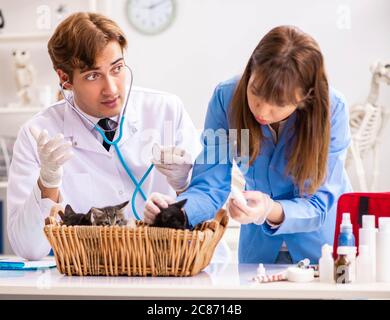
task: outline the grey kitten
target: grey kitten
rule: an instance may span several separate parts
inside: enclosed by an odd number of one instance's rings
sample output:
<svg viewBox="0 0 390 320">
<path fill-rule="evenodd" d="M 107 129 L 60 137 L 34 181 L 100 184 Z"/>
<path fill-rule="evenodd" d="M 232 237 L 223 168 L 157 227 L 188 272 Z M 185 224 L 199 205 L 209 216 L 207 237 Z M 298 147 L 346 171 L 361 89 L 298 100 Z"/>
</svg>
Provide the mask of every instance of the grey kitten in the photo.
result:
<svg viewBox="0 0 390 320">
<path fill-rule="evenodd" d="M 120 226 L 127 225 L 128 221 L 125 218 L 124 213 L 122 209 L 130 202 L 128 201 L 115 206 L 109 206 L 102 208 L 97 208 L 93 207 L 90 209 L 91 213 L 91 219 L 92 225 L 97 226 L 112 226 L 116 225 Z"/>
<path fill-rule="evenodd" d="M 85 214 L 75 212 L 70 205 L 66 205 L 65 212 L 59 211 L 59 214 L 62 220 L 64 225 L 70 226 L 79 225 L 109 226 L 118 225 L 120 226 L 127 225 L 128 222 L 125 218 L 124 213 L 122 209 L 130 202 L 128 201 L 115 206 L 109 206 L 101 208 L 97 208 L 93 207 Z"/>
</svg>

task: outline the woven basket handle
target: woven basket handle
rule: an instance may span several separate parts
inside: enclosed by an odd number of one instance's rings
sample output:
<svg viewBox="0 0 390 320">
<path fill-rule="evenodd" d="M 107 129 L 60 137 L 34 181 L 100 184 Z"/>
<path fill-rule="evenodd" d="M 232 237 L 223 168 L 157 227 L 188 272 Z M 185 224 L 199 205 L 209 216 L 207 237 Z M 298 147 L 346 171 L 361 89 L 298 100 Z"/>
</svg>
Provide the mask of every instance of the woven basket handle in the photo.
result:
<svg viewBox="0 0 390 320">
<path fill-rule="evenodd" d="M 227 211 L 223 209 L 220 209 L 217 213 L 214 219 L 215 221 L 219 222 L 219 224 L 225 227 L 227 226 L 229 220 L 227 215 Z"/>
<path fill-rule="evenodd" d="M 64 208 L 59 204 L 54 204 L 56 205 L 53 205 L 47 218 L 45 218 L 45 225 L 59 225 L 59 224 L 56 219 L 59 214 L 59 210 L 60 211 L 64 212 Z"/>
</svg>

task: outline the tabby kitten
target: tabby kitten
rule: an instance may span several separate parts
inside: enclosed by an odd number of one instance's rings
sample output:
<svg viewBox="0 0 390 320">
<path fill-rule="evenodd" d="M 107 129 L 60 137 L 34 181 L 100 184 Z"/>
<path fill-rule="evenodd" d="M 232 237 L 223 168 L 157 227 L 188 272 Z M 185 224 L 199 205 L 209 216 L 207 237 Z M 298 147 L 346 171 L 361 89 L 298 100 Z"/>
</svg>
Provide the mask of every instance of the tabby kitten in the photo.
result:
<svg viewBox="0 0 390 320">
<path fill-rule="evenodd" d="M 188 199 L 184 199 L 180 201 L 172 204 L 171 204 L 166 208 L 160 208 L 160 213 L 156 217 L 154 223 L 150 226 L 157 227 L 162 227 L 178 229 L 188 229 L 187 222 L 187 217 L 183 209 L 183 208 L 187 200 Z"/>
<path fill-rule="evenodd" d="M 97 208 L 93 207 L 85 214 L 81 213 L 75 213 L 71 206 L 68 204 L 65 208 L 65 213 L 59 210 L 59 214 L 63 222 L 63 225 L 69 226 L 80 225 L 109 226 L 118 225 L 120 226 L 127 225 L 128 222 L 125 218 L 124 213 L 122 209 L 127 205 L 129 201 L 123 203 L 115 206 L 109 206 L 101 208 Z"/>
<path fill-rule="evenodd" d="M 124 212 L 122 209 L 130 202 L 127 201 L 123 203 L 115 206 L 109 206 L 102 208 L 97 208 L 93 207 L 90 209 L 91 213 L 91 219 L 92 225 L 97 226 L 111 226 L 115 225 L 122 226 L 127 225 L 128 221 L 125 218 Z"/>
</svg>

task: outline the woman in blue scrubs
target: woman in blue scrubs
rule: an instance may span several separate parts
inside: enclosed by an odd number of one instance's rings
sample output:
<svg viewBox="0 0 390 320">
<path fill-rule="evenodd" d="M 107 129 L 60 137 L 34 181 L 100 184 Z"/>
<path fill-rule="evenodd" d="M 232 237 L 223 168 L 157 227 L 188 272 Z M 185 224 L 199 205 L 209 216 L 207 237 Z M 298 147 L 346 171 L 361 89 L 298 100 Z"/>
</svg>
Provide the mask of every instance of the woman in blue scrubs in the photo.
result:
<svg viewBox="0 0 390 320">
<path fill-rule="evenodd" d="M 261 40 L 251 56 L 242 76 L 220 83 L 215 90 L 208 107 L 203 137 L 203 151 L 196 160 L 189 188 L 179 196 L 177 200 L 186 199 L 185 211 L 191 226 L 212 218 L 225 202 L 230 192 L 233 157 L 245 177 L 246 185 L 244 195 L 248 204 L 241 204 L 236 200 L 230 199 L 226 206 L 232 218 L 241 223 L 239 246 L 239 263 L 295 263 L 304 258 L 309 258 L 312 263 L 318 263 L 323 243 L 333 244 L 337 201 L 340 195 L 351 190 L 344 166 L 345 159 L 350 140 L 347 106 L 341 94 L 329 86 L 325 70 L 323 56 L 317 43 L 312 37 L 295 27 L 281 26 L 273 29 Z M 159 211 L 157 206 L 164 207 L 174 200 L 160 194 L 152 194 L 145 207 L 145 220 L 151 222 Z M 214 139 L 210 138 L 214 132 Z"/>
</svg>

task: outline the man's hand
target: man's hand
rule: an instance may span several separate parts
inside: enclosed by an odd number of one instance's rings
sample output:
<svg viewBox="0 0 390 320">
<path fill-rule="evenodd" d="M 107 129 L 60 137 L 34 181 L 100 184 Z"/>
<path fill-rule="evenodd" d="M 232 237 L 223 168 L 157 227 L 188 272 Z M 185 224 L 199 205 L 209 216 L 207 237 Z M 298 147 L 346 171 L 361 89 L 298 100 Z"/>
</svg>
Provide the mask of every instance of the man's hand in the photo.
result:
<svg viewBox="0 0 390 320">
<path fill-rule="evenodd" d="M 148 224 L 153 224 L 157 215 L 161 212 L 160 208 L 167 208 L 169 204 L 171 204 L 175 202 L 175 200 L 171 197 L 160 193 L 154 192 L 149 197 L 145 205 L 144 212 L 144 222 Z"/>
<path fill-rule="evenodd" d="M 41 131 L 35 127 L 31 127 L 30 131 L 37 143 L 38 154 L 41 166 L 40 173 L 40 183 L 46 188 L 57 188 L 61 185 L 63 173 L 63 164 L 72 157 L 73 153 L 71 150 L 72 145 L 71 142 L 66 142 L 63 135 L 59 134 L 52 138 L 49 138 L 47 130 L 45 129 Z"/>
<path fill-rule="evenodd" d="M 192 168 L 192 160 L 190 155 L 185 150 L 175 146 L 165 146 L 161 147 L 156 144 L 153 148 L 153 157 L 152 162 L 155 166 L 157 170 L 166 176 L 168 182 L 177 193 L 179 193 L 183 191 L 187 188 L 190 181 L 190 172 Z"/>
</svg>

